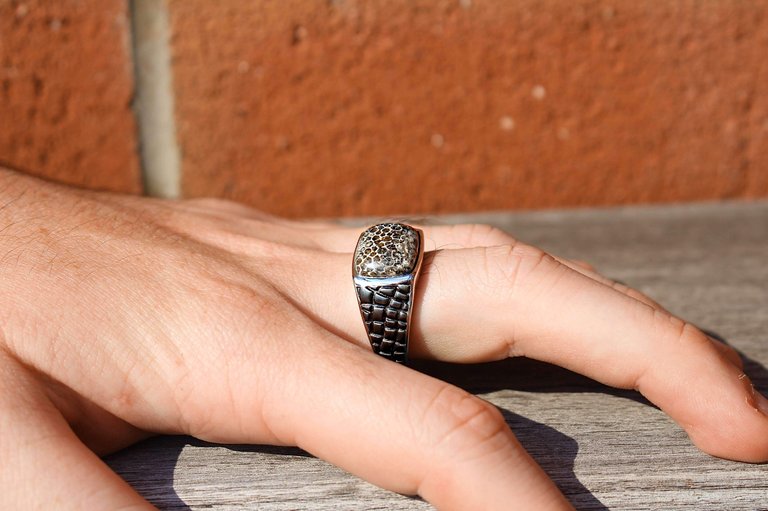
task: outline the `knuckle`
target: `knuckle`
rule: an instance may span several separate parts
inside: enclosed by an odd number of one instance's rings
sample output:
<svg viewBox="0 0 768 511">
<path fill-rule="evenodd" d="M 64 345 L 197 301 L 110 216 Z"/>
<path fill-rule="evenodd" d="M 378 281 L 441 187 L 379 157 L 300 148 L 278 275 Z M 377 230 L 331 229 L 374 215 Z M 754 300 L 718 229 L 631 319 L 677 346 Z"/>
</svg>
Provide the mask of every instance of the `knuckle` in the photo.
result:
<svg viewBox="0 0 768 511">
<path fill-rule="evenodd" d="M 706 355 L 708 354 L 715 355 L 719 352 L 708 335 L 693 324 L 685 320 L 670 314 L 663 310 L 655 310 L 654 313 L 659 325 L 659 329 L 664 337 L 661 337 L 668 339 L 672 346 L 688 357 Z"/>
<path fill-rule="evenodd" d="M 691 323 L 687 321 L 672 315 L 662 313 L 658 314 L 666 318 L 668 325 L 669 333 L 678 346 L 688 349 L 700 349 L 710 347 L 710 342 L 707 336 L 701 330 Z"/>
<path fill-rule="evenodd" d="M 432 432 L 431 444 L 440 452 L 450 453 L 453 457 L 458 453 L 462 453 L 466 456 L 480 455 L 499 448 L 501 443 L 505 443 L 508 427 L 499 410 L 489 403 L 456 387 L 446 385 L 440 389 L 431 402 L 424 422 L 427 426 L 427 430 Z"/>
<path fill-rule="evenodd" d="M 284 325 L 289 324 L 298 330 L 304 326 L 303 316 L 293 313 L 290 305 L 279 295 L 270 291 L 268 286 L 257 288 L 251 285 L 228 282 L 218 286 L 208 286 L 208 296 L 217 306 L 199 315 L 198 327 L 201 331 L 218 333 L 208 338 L 203 350 L 201 345 L 177 346 L 171 354 L 173 364 L 163 364 L 162 376 L 172 397 L 177 421 L 173 429 L 202 438 L 213 439 L 225 429 L 241 430 L 242 411 L 237 407 L 261 398 L 263 392 L 244 392 L 239 376 L 245 373 L 252 361 L 267 358 L 280 365 L 288 352 L 286 339 L 282 336 Z M 222 417 L 233 418 L 227 423 L 222 422 Z M 223 378 L 212 378 L 212 375 L 227 375 Z"/>
<path fill-rule="evenodd" d="M 502 286 L 509 291 L 513 291 L 533 276 L 543 271 L 553 269 L 560 264 L 550 255 L 538 248 L 521 243 L 512 244 L 485 248 L 483 252 L 483 266 L 486 279 L 494 287 Z"/>
<path fill-rule="evenodd" d="M 532 272 L 539 268 L 548 264 L 552 264 L 559 265 L 555 259 L 541 249 L 529 245 L 521 244 L 515 244 L 510 254 L 514 260 L 518 261 L 520 266 L 520 270 L 526 273 Z"/>
<path fill-rule="evenodd" d="M 672 358 L 681 361 L 701 361 L 703 356 L 717 355 L 717 349 L 706 334 L 693 324 L 669 313 L 662 309 L 652 309 L 652 315 L 646 318 L 660 344 L 654 352 L 648 351 L 649 355 L 644 357 L 645 362 L 637 365 L 633 371 L 623 373 L 623 382 L 619 385 L 633 388 L 642 392 L 648 382 L 664 377 L 662 372 L 666 370 L 667 365 L 655 363 L 659 357 Z"/>
</svg>

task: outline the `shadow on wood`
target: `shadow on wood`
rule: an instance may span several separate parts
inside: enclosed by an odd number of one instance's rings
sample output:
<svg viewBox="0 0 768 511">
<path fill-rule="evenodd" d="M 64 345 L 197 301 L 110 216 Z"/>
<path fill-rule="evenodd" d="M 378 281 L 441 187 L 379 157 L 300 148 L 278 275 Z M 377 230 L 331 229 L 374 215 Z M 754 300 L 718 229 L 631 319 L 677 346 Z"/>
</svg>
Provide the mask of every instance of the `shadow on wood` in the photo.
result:
<svg viewBox="0 0 768 511">
<path fill-rule="evenodd" d="M 174 473 L 178 458 L 185 445 L 194 440 L 189 437 L 177 436 L 167 437 L 155 437 L 108 456 L 103 459 L 110 467 L 146 499 L 161 510 L 184 511 L 192 510 L 178 495 L 174 489 Z"/>
<path fill-rule="evenodd" d="M 454 364 L 431 361 L 415 361 L 411 364 L 415 369 L 460 387 L 472 393 L 485 393 L 505 389 L 537 393 L 542 392 L 597 392 L 632 400 L 656 408 L 657 407 L 636 391 L 611 387 L 574 372 L 555 365 L 526 358 L 520 357 L 495 362 L 476 364 Z M 750 378 L 758 391 L 768 394 L 768 368 L 739 351 L 744 367 L 744 371 Z M 706 334 L 726 344 L 730 343 L 714 331 L 703 330 Z"/>
<path fill-rule="evenodd" d="M 574 462 L 579 449 L 577 441 L 551 427 L 500 408 L 505 420 L 521 443 L 547 474 L 557 485 L 577 509 L 584 511 L 608 511 L 607 507 L 601 502 L 579 481 L 574 472 Z"/>
<path fill-rule="evenodd" d="M 191 511 L 191 507 L 178 495 L 174 488 L 174 475 L 179 457 L 186 446 L 226 448 L 231 451 L 260 453 L 278 456 L 291 456 L 312 457 L 300 448 L 262 445 L 229 445 L 209 443 L 189 436 L 159 436 L 147 440 L 105 458 L 105 462 L 145 498 L 154 505 L 164 511 Z"/>
<path fill-rule="evenodd" d="M 480 364 L 454 364 L 430 361 L 419 361 L 412 364 L 417 370 L 455 385 L 473 393 L 486 393 L 504 389 L 538 393 L 545 392 L 578 392 L 603 393 L 636 401 L 651 406 L 655 406 L 637 392 L 632 390 L 619 389 L 604 385 L 589 378 L 555 365 L 526 358 L 521 357 Z"/>
<path fill-rule="evenodd" d="M 627 399 L 650 406 L 654 406 L 637 392 L 608 387 L 588 378 L 556 366 L 524 358 L 519 358 L 484 364 L 462 365 L 420 361 L 413 364 L 416 369 L 454 384 L 474 393 L 483 393 L 506 389 L 533 393 L 572 392 L 602 393 Z M 162 510 L 188 511 L 192 509 L 179 495 L 174 487 L 174 474 L 185 446 L 225 448 L 229 451 L 259 453 L 279 458 L 312 458 L 310 454 L 297 448 L 268 446 L 234 445 L 218 445 L 183 436 L 151 438 L 133 447 L 106 457 L 105 461 L 122 477 L 150 502 Z M 578 441 L 552 427 L 500 408 L 507 422 L 522 444 L 579 510 L 604 511 L 608 509 L 578 478 L 574 470 L 574 464 L 579 451 Z M 762 364 L 742 354 L 746 371 L 759 391 L 768 391 L 768 371 Z M 723 340 L 717 333 L 707 332 L 711 336 Z M 284 470 L 293 470 L 287 463 Z M 352 487 L 351 492 L 360 490 Z"/>
<path fill-rule="evenodd" d="M 338 509 L 334 499 L 341 498 L 356 503 L 350 508 L 359 509 L 362 503 L 370 504 L 372 509 L 432 509 L 418 497 L 397 494 L 380 489 L 318 459 L 298 448 L 261 445 L 215 444 L 184 436 L 160 436 L 139 443 L 105 458 L 107 464 L 153 505 L 164 511 L 185 511 L 222 506 L 240 509 L 307 509 Z M 187 476 L 179 480 L 173 476 L 178 471 Z M 242 492 L 246 488 L 256 491 Z"/>
</svg>

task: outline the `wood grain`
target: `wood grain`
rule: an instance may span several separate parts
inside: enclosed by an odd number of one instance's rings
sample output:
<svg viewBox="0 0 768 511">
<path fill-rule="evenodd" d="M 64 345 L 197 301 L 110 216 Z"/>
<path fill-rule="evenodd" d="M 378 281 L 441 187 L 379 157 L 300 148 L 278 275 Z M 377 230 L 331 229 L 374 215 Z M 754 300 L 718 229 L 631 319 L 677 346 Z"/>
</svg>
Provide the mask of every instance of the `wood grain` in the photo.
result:
<svg viewBox="0 0 768 511">
<path fill-rule="evenodd" d="M 424 362 L 417 368 L 465 387 L 497 405 L 523 444 L 580 510 L 712 510 L 755 511 L 768 509 L 768 465 L 745 464 L 716 459 L 696 450 L 678 426 L 634 392 L 612 390 L 562 369 L 524 359 L 481 365 L 457 366 Z M 484 222 L 498 225 L 521 239 L 567 257 L 589 260 L 603 273 L 641 289 L 677 313 L 726 340 L 743 354 L 747 371 L 760 391 L 768 390 L 768 202 L 658 207 L 440 217 L 437 222 Z M 425 502 L 379 489 L 297 449 L 256 446 L 215 446 L 184 437 L 155 438 L 109 457 L 107 462 L 143 495 L 162 509 L 377 510 L 408 510 L 431 509 Z"/>
</svg>

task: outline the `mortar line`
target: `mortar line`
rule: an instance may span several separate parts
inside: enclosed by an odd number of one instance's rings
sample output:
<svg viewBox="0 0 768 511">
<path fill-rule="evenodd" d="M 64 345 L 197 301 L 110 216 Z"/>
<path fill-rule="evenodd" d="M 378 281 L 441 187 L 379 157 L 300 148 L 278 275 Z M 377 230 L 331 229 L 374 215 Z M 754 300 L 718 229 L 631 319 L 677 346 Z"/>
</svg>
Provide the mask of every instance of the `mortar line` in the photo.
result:
<svg viewBox="0 0 768 511">
<path fill-rule="evenodd" d="M 138 126 L 139 138 L 139 147 L 144 193 L 151 196 L 170 198 L 178 198 L 181 193 L 181 167 L 180 150 L 176 136 L 176 132 L 169 32 L 168 6 L 166 0 L 130 0 L 131 32 L 136 94 L 133 107 Z"/>
</svg>

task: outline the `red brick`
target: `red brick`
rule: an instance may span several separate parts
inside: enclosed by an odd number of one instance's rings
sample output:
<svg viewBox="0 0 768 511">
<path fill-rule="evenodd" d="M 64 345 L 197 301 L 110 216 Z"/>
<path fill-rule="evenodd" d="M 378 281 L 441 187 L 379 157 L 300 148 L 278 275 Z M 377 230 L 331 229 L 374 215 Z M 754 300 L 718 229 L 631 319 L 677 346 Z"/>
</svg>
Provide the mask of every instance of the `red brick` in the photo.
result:
<svg viewBox="0 0 768 511">
<path fill-rule="evenodd" d="M 472 0 L 435 0 L 235 1 L 171 0 L 176 104 L 184 173 L 183 189 L 186 196 L 217 195 L 239 199 L 276 213 L 297 216 L 406 213 L 678 201 L 768 196 L 768 104 L 763 90 L 768 83 L 768 2 L 740 0 L 644 2 L 624 0 Z"/>
<path fill-rule="evenodd" d="M 136 192 L 141 190 L 140 172 L 136 150 L 136 131 L 130 105 L 133 92 L 127 0 L 67 0 L 52 2 L 40 0 L 18 1 L 0 0 L 0 162 L 39 175 L 63 182 L 100 189 Z"/>
</svg>

